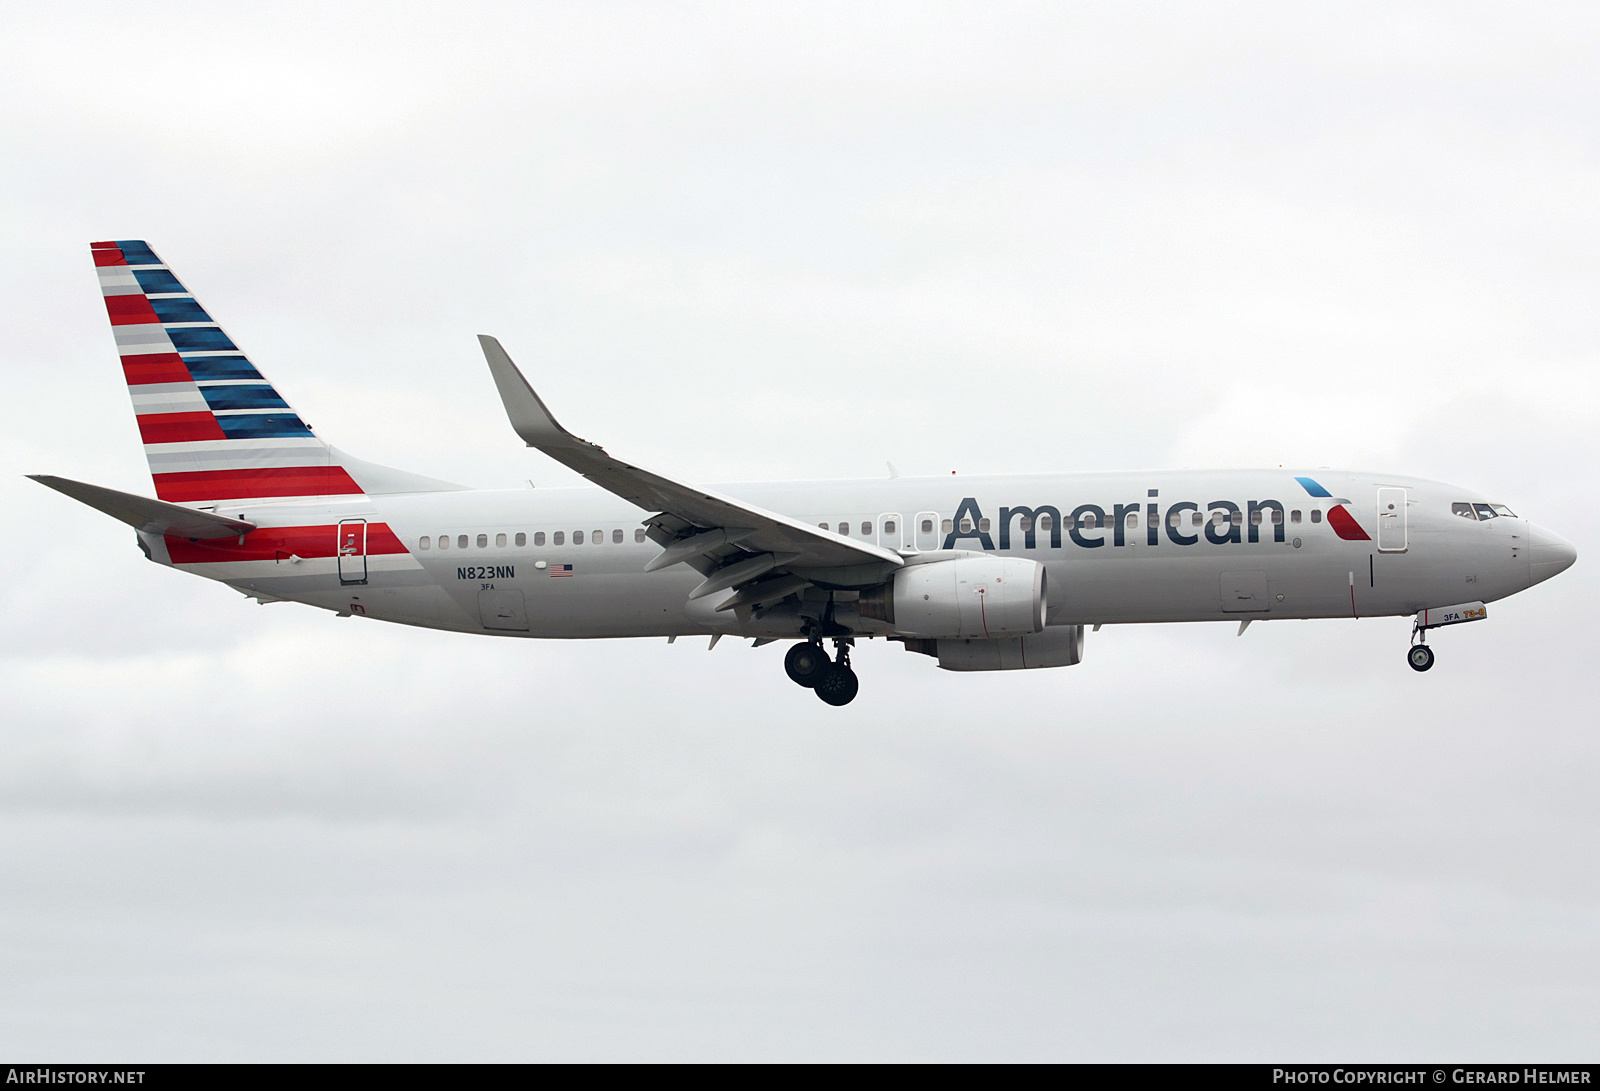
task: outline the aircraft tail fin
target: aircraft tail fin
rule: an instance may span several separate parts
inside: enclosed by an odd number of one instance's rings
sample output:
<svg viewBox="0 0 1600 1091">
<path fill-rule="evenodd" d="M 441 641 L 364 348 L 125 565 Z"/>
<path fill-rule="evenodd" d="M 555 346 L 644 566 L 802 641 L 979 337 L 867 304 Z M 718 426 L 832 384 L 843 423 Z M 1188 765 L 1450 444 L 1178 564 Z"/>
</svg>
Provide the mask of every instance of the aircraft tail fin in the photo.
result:
<svg viewBox="0 0 1600 1091">
<path fill-rule="evenodd" d="M 319 438 L 143 240 L 92 242 L 92 253 L 159 500 L 187 504 L 404 491 L 457 490 L 460 486 L 357 462 L 343 455 Z M 374 481 L 366 482 L 351 472 L 363 468 Z"/>
</svg>

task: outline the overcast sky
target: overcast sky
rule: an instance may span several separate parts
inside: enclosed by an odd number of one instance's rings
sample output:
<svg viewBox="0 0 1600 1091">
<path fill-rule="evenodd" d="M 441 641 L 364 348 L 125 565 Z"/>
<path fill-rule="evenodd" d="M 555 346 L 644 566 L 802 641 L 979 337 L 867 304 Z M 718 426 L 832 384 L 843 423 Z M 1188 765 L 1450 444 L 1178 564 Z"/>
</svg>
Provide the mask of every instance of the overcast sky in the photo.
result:
<svg viewBox="0 0 1600 1091">
<path fill-rule="evenodd" d="M 1591 4 L 1339 4 L 1315 5 L 16 4 L 0 6 L 0 293 L 4 629 L 0 631 L 0 1053 L 32 1060 L 872 1059 L 1593 1060 L 1600 1033 L 1600 747 L 1593 699 L 1600 268 L 1600 9 Z M 961 676 L 881 642 L 857 650 L 861 698 L 834 711 L 782 677 L 781 647 L 698 640 L 541 643 L 423 632 L 274 604 L 144 562 L 127 528 L 20 477 L 49 472 L 148 494 L 151 489 L 86 248 L 91 239 L 148 239 L 324 437 L 359 456 L 482 487 L 575 481 L 510 433 L 473 336 L 497 334 L 567 426 L 633 462 L 703 482 L 929 473 L 1305 464 L 1416 473 L 1485 491 L 1578 545 L 1576 568 L 1437 638 L 1429 675 L 1405 668 L 1408 620 L 1106 628 L 1074 669 Z"/>
</svg>

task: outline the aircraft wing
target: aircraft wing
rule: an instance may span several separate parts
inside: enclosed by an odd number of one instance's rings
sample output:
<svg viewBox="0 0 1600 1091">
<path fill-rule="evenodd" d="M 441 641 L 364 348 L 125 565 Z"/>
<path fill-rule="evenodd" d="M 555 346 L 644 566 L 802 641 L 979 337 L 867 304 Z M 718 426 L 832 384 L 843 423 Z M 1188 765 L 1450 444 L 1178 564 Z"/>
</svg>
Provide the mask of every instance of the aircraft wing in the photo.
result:
<svg viewBox="0 0 1600 1091">
<path fill-rule="evenodd" d="M 594 443 L 578 438 L 560 426 L 496 339 L 482 334 L 478 337 L 512 426 L 524 441 L 614 494 L 646 510 L 669 516 L 652 520 L 663 533 L 651 535 L 667 549 L 648 565 L 648 571 L 686 560 L 708 577 L 690 596 L 697 597 L 737 585 L 745 588 L 768 574 L 796 569 L 847 568 L 863 565 L 901 566 L 904 562 L 898 553 L 863 541 L 843 537 L 795 519 L 672 480 L 615 459 Z M 768 580 L 775 592 L 780 581 Z"/>
<path fill-rule="evenodd" d="M 216 539 L 241 535 L 255 528 L 253 523 L 175 504 L 50 475 L 25 475 L 34 480 L 147 533 L 170 535 L 195 539 Z"/>
</svg>

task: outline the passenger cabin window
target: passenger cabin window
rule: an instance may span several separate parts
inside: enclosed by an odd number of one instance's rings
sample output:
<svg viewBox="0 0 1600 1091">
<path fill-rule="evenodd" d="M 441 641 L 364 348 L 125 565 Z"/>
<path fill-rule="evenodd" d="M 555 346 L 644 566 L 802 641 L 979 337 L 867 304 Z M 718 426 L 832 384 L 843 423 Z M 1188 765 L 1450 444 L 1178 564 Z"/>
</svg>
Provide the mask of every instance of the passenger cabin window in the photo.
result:
<svg viewBox="0 0 1600 1091">
<path fill-rule="evenodd" d="M 535 532 L 534 541 L 535 546 L 540 547 L 544 546 L 546 543 L 546 533 L 541 531 L 542 532 Z"/>
<path fill-rule="evenodd" d="M 1024 516 L 1019 519 L 1019 527 L 1021 531 L 1025 533 L 1033 530 L 1033 522 L 1032 517 Z"/>
<path fill-rule="evenodd" d="M 1290 514 L 1290 521 L 1294 524 L 1300 524 L 1302 521 L 1302 512 L 1298 509 L 1293 509 Z"/>
<path fill-rule="evenodd" d="M 1097 516 L 1093 513 L 1085 513 L 1081 518 L 1081 525 L 1086 528 L 1094 528 L 1098 527 L 1098 521 Z"/>
<path fill-rule="evenodd" d="M 943 533 L 948 534 L 953 532 L 954 526 L 952 519 L 943 519 L 941 524 Z"/>
<path fill-rule="evenodd" d="M 829 523 L 823 522 L 818 524 L 818 528 L 825 530 L 825 531 L 830 529 Z"/>
<path fill-rule="evenodd" d="M 645 528 L 641 527 L 635 529 L 634 536 L 635 543 L 643 543 L 646 539 L 646 533 Z"/>
<path fill-rule="evenodd" d="M 524 532 L 518 532 L 514 538 L 514 544 L 518 547 L 523 547 L 526 545 L 527 537 Z"/>
<path fill-rule="evenodd" d="M 1131 529 L 1139 527 L 1139 517 L 1137 513 L 1130 512 L 1126 518 L 1126 526 Z"/>
<path fill-rule="evenodd" d="M 502 532 L 497 534 L 495 540 L 496 547 L 503 548 L 507 545 L 508 540 L 506 534 Z"/>
<path fill-rule="evenodd" d="M 450 539 L 448 535 L 440 535 L 438 538 L 438 548 L 442 550 L 448 549 L 450 544 Z"/>
<path fill-rule="evenodd" d="M 921 522 L 921 532 L 926 534 L 927 533 L 933 533 L 933 520 L 929 519 L 923 519 Z"/>
<path fill-rule="evenodd" d="M 963 518 L 961 522 L 961 532 L 964 534 L 971 533 L 973 529 L 973 525 L 970 518 Z"/>
<path fill-rule="evenodd" d="M 1038 527 L 1040 531 L 1050 532 L 1053 528 L 1053 517 L 1049 515 L 1042 515 L 1038 521 Z"/>
<path fill-rule="evenodd" d="M 479 533 L 476 538 L 476 544 L 478 548 L 487 548 L 488 544 L 488 538 L 487 534 Z"/>
<path fill-rule="evenodd" d="M 984 517 L 979 520 L 978 528 L 981 533 L 989 533 L 991 528 L 990 518 Z"/>
<path fill-rule="evenodd" d="M 1497 513 L 1493 509 L 1491 505 L 1484 503 L 1474 503 L 1473 506 L 1480 521 L 1491 519 L 1497 517 Z"/>
<path fill-rule="evenodd" d="M 553 532 L 553 544 L 556 546 L 560 546 L 564 544 L 565 540 L 565 532 L 561 531 Z"/>
<path fill-rule="evenodd" d="M 1243 512 L 1237 510 L 1232 512 L 1229 521 L 1235 526 L 1243 526 Z"/>
<path fill-rule="evenodd" d="M 1168 520 L 1169 526 L 1176 528 L 1180 527 L 1181 519 L 1181 513 L 1174 511 L 1169 513 Z"/>
<path fill-rule="evenodd" d="M 869 521 L 862 521 L 860 528 L 862 537 L 870 537 L 873 532 L 873 524 Z"/>
<path fill-rule="evenodd" d="M 467 548 L 469 539 L 467 534 L 462 534 L 457 537 L 457 547 L 463 549 Z"/>
<path fill-rule="evenodd" d="M 1274 525 L 1282 525 L 1284 521 L 1284 514 L 1281 510 L 1275 509 L 1271 509 L 1271 523 Z"/>
<path fill-rule="evenodd" d="M 612 538 L 613 544 L 622 544 L 624 540 L 624 535 L 622 529 L 616 529 L 613 531 Z"/>
<path fill-rule="evenodd" d="M 572 537 L 573 544 L 583 544 L 585 540 L 585 536 L 583 531 L 579 530 L 580 531 L 574 531 Z"/>
<path fill-rule="evenodd" d="M 885 520 L 882 529 L 884 534 L 892 535 L 896 533 L 897 528 L 897 524 L 895 520 Z"/>
<path fill-rule="evenodd" d="M 1315 524 L 1321 522 L 1322 516 L 1320 509 L 1312 509 L 1310 514 L 1311 522 Z"/>
<path fill-rule="evenodd" d="M 1219 526 L 1223 525 L 1225 513 L 1222 511 L 1218 510 L 1211 513 L 1211 520 L 1214 526 Z"/>
<path fill-rule="evenodd" d="M 600 545 L 604 543 L 604 531 L 598 529 L 593 532 L 591 538 L 592 544 Z"/>
<path fill-rule="evenodd" d="M 1204 521 L 1203 515 L 1199 510 L 1191 512 L 1191 525 L 1194 527 L 1200 527 Z"/>
<path fill-rule="evenodd" d="M 424 536 L 419 539 L 419 548 L 422 550 L 430 550 L 430 539 L 428 536 Z"/>
<path fill-rule="evenodd" d="M 842 536 L 848 536 L 849 532 L 849 523 L 841 521 L 837 526 L 837 533 Z"/>
<path fill-rule="evenodd" d="M 1476 521 L 1477 516 L 1474 512 L 1472 504 L 1465 502 L 1453 502 L 1451 508 L 1453 515 Z"/>
<path fill-rule="evenodd" d="M 1263 521 L 1262 512 L 1261 510 L 1256 510 L 1250 513 L 1250 520 L 1251 524 L 1257 526 L 1261 525 Z"/>
</svg>

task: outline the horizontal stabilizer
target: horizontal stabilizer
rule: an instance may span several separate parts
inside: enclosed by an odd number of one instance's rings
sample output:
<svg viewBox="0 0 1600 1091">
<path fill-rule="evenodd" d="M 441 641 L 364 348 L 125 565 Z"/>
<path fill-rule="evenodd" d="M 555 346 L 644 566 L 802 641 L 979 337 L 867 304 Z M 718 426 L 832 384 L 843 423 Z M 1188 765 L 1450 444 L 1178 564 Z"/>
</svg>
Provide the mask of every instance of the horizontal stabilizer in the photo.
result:
<svg viewBox="0 0 1600 1091">
<path fill-rule="evenodd" d="M 50 475 L 26 475 L 34 480 L 147 533 L 198 539 L 217 539 L 241 535 L 255 528 L 252 523 L 153 499 Z"/>
</svg>

